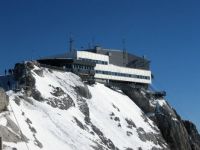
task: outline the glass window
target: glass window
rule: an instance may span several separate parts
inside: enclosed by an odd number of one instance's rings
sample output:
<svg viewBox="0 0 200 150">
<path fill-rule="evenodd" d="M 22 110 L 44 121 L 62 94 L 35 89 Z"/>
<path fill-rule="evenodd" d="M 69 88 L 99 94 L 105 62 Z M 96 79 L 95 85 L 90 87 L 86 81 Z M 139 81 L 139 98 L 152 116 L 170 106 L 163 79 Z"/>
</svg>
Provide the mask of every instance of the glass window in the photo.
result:
<svg viewBox="0 0 200 150">
<path fill-rule="evenodd" d="M 129 77 L 132 78 L 130 77 L 134 78 L 143 79 L 150 80 L 150 77 L 149 76 L 145 76 L 132 74 L 128 74 L 115 72 L 105 71 L 95 70 L 95 73 L 102 74 L 110 75 L 115 76 Z M 85 68 L 90 69 L 94 69 L 94 67 L 88 67 L 88 66 Z"/>
</svg>

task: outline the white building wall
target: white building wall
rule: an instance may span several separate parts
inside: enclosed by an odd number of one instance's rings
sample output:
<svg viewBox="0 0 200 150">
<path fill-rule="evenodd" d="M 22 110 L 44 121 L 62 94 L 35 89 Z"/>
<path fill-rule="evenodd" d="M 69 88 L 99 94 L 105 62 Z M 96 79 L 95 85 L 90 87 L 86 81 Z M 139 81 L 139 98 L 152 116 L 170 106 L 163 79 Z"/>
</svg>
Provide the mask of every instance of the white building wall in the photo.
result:
<svg viewBox="0 0 200 150">
<path fill-rule="evenodd" d="M 104 61 L 108 63 L 108 65 L 102 64 L 96 64 L 96 67 L 93 69 L 100 71 L 105 71 L 121 73 L 129 74 L 133 75 L 148 76 L 150 79 L 144 79 L 131 77 L 127 77 L 111 75 L 103 74 L 99 73 L 95 73 L 95 78 L 98 79 L 115 80 L 120 81 L 124 81 L 140 83 L 151 84 L 151 75 L 151 71 L 147 70 L 138 69 L 123 67 L 110 64 L 109 63 L 109 56 L 85 51 L 77 51 L 76 54 L 77 59 L 82 59 L 80 58 L 86 59 L 97 60 Z"/>
<path fill-rule="evenodd" d="M 136 69 L 124 67 L 122 67 L 109 64 L 111 65 L 105 65 L 97 64 L 95 68 L 95 70 L 106 71 L 121 73 L 130 74 L 135 75 L 148 76 L 150 79 L 144 79 L 129 77 L 118 76 L 110 75 L 105 74 L 95 73 L 95 78 L 102 79 L 114 80 L 123 81 L 127 81 L 131 82 L 142 83 L 151 84 L 151 75 L 151 71 L 146 70 Z"/>
<path fill-rule="evenodd" d="M 109 56 L 105 55 L 99 54 L 94 53 L 85 51 L 77 51 L 77 59 L 82 58 L 94 60 L 106 61 L 109 65 Z"/>
</svg>

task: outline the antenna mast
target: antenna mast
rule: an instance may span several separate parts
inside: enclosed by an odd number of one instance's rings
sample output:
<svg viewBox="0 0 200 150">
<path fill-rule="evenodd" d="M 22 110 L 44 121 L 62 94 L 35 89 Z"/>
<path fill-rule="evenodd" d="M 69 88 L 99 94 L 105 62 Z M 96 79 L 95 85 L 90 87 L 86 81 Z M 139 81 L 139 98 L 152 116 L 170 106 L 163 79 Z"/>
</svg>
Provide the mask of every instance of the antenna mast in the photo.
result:
<svg viewBox="0 0 200 150">
<path fill-rule="evenodd" d="M 123 37 L 122 41 L 123 47 L 123 65 L 126 66 L 127 60 L 126 61 L 127 57 L 127 54 L 125 44 L 125 39 Z"/>
<path fill-rule="evenodd" d="M 73 45 L 74 41 L 70 32 L 69 43 L 69 51 L 72 52 L 73 50 Z"/>
</svg>

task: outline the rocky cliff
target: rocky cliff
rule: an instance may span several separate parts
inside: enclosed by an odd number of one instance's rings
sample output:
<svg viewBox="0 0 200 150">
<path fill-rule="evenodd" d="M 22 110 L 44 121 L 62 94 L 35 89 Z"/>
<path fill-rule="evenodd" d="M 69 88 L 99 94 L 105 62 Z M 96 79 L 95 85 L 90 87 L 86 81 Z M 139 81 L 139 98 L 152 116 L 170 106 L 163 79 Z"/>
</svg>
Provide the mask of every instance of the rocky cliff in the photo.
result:
<svg viewBox="0 0 200 150">
<path fill-rule="evenodd" d="M 173 108 L 162 98 L 157 98 L 149 94 L 149 91 L 141 90 L 136 90 L 134 91 L 124 91 L 124 93 L 130 97 L 144 112 L 147 116 L 154 121 L 160 130 L 165 140 L 168 144 L 171 150 L 200 150 L 199 148 L 200 144 L 199 134 L 194 124 L 189 121 L 182 120 L 181 118 Z"/>
</svg>

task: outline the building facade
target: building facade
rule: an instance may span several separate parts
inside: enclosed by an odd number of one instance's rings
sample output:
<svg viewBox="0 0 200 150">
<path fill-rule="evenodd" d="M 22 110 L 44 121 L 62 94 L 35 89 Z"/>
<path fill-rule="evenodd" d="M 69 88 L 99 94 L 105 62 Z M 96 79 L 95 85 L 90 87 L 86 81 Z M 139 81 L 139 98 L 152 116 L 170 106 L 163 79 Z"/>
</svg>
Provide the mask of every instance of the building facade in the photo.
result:
<svg viewBox="0 0 200 150">
<path fill-rule="evenodd" d="M 107 83 L 112 82 L 120 82 L 134 84 L 140 84 L 147 85 L 151 84 L 151 72 L 149 68 L 150 64 L 150 62 L 144 58 L 133 55 L 128 53 L 124 53 L 124 51 L 107 49 L 104 49 L 100 47 L 96 47 L 93 49 L 88 49 L 80 51 L 72 51 L 67 53 L 69 54 L 65 55 L 61 55 L 57 57 L 46 58 L 38 60 L 41 64 L 44 64 L 54 66 L 61 67 L 66 70 L 69 70 L 85 78 L 89 77 L 90 75 L 90 79 L 94 79 L 95 81 Z"/>
<path fill-rule="evenodd" d="M 110 63 L 110 59 L 112 56 L 97 53 L 85 51 L 77 51 L 75 55 L 76 58 L 75 59 L 89 62 L 93 62 L 97 64 L 96 65 L 94 68 L 95 72 L 95 78 L 96 80 L 113 81 L 120 81 L 138 83 L 151 84 L 151 71 L 149 70 L 140 69 L 123 66 L 121 64 L 121 66 L 113 64 Z"/>
</svg>

